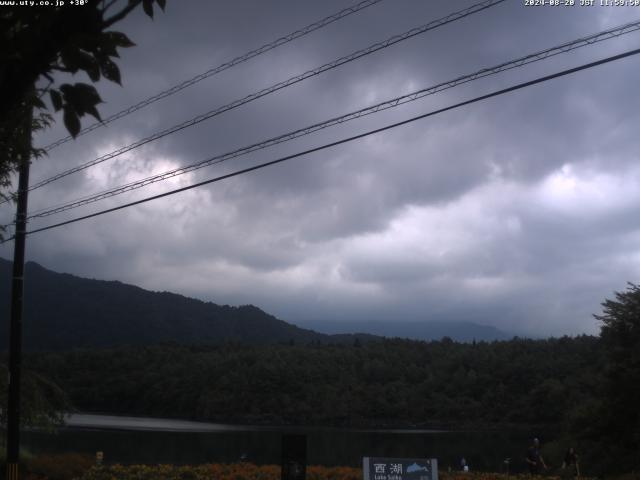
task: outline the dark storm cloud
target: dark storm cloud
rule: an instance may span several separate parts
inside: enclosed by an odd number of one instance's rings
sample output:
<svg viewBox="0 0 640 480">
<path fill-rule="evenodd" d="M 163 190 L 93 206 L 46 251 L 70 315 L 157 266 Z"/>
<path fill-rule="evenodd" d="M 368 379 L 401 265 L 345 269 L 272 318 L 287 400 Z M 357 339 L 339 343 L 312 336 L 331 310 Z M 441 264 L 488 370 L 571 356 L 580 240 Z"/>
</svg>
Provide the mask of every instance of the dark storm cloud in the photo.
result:
<svg viewBox="0 0 640 480">
<path fill-rule="evenodd" d="M 158 290 L 172 290 L 221 303 L 254 303 L 292 322 L 321 318 L 475 320 L 530 334 L 594 332 L 592 318 L 603 298 L 638 276 L 640 226 L 633 219 L 640 200 L 637 155 L 638 100 L 633 89 L 640 81 L 635 57 L 444 114 L 284 164 L 145 205 L 30 237 L 28 256 L 54 269 L 97 278 L 118 279 Z M 268 96 L 32 193 L 31 208 L 42 208 L 197 161 L 632 20 L 640 15 L 640 9 L 611 7 L 525 7 L 522 1 L 512 1 L 381 51 Z M 466 1 L 387 1 L 223 73 L 51 152 L 50 157 L 33 165 L 34 182 L 386 38 L 473 4 Z M 139 12 L 118 26 L 139 45 L 121 54 L 124 87 L 100 83 L 103 117 L 350 4 L 346 2 L 277 1 L 207 2 L 173 2 L 152 22 Z M 446 91 L 419 101 L 190 174 L 57 217 L 32 222 L 33 227 L 163 191 L 325 143 L 638 46 L 639 34 L 633 34 Z M 36 140 L 43 145 L 65 134 L 59 124 Z"/>
</svg>

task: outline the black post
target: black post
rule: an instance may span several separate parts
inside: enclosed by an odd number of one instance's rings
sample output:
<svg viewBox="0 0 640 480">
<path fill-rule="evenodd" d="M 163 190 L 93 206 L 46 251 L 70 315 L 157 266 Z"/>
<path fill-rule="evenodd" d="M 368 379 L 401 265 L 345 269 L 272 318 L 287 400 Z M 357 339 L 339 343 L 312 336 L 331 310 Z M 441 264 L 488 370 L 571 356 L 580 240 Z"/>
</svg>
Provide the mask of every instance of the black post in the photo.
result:
<svg viewBox="0 0 640 480">
<path fill-rule="evenodd" d="M 22 322 L 23 300 L 23 284 L 27 210 L 29 175 L 31 135 L 30 125 L 31 119 L 29 115 L 25 138 L 29 138 L 25 147 L 19 168 L 18 193 L 17 203 L 11 300 L 9 360 L 7 423 L 7 437 L 6 476 L 7 480 L 18 480 L 20 475 L 19 461 L 20 439 L 20 395 L 21 373 Z"/>
<path fill-rule="evenodd" d="M 307 439 L 306 435 L 296 434 L 283 434 L 282 439 L 282 461 L 281 480 L 305 480 L 306 476 L 307 450 Z"/>
</svg>

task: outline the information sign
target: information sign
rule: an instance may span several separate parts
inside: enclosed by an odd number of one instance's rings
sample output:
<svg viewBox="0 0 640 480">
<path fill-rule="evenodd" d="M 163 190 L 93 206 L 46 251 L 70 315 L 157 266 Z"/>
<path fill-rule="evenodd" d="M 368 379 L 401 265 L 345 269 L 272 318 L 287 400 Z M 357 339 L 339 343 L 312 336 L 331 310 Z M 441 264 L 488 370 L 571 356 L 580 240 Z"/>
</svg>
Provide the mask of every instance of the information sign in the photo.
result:
<svg viewBox="0 0 640 480">
<path fill-rule="evenodd" d="M 417 459 L 395 458 L 363 457 L 363 466 L 364 480 L 438 480 L 438 474 L 437 459 Z"/>
</svg>

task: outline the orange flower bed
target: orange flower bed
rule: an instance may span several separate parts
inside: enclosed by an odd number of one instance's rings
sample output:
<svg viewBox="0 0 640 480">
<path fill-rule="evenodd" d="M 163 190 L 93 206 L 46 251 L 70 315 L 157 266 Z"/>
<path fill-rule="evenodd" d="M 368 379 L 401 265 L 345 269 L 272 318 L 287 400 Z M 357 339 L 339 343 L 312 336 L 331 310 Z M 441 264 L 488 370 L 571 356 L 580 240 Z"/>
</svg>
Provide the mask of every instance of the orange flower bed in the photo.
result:
<svg viewBox="0 0 640 480">
<path fill-rule="evenodd" d="M 194 480 L 281 480 L 281 467 L 277 465 L 256 465 L 248 463 L 237 463 L 235 464 L 216 464 L 195 466 L 149 465 L 135 465 L 127 466 L 117 465 L 101 467 L 95 467 L 86 472 L 79 480 L 183 480 L 187 479 Z M 351 467 L 338 467 L 308 466 L 306 480 L 362 480 L 362 469 Z M 440 480 L 536 480 L 528 475 L 508 475 L 493 473 L 454 473 L 442 472 L 439 476 Z M 559 480 L 559 477 L 545 476 L 543 480 Z"/>
</svg>

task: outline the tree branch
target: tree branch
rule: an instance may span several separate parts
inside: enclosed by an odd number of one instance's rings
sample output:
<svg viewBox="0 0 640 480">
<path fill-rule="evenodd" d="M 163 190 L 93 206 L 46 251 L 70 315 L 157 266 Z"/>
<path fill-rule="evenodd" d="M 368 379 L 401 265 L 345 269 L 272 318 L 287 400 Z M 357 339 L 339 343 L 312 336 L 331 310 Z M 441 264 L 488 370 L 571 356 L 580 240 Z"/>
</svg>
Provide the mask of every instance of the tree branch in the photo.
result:
<svg viewBox="0 0 640 480">
<path fill-rule="evenodd" d="M 71 70 L 67 68 L 58 66 L 50 66 L 51 70 L 54 70 L 66 73 L 76 73 Z"/>
<path fill-rule="evenodd" d="M 39 89 L 41 92 L 38 96 L 39 99 L 41 99 L 46 93 L 49 89 L 53 83 L 53 78 L 49 75 L 45 73 L 44 76 L 48 79 L 49 83 L 44 87 Z"/>
<path fill-rule="evenodd" d="M 109 27 L 115 23 L 123 19 L 134 9 L 143 1 L 141 0 L 133 0 L 127 7 L 123 8 L 120 12 L 105 20 L 103 30 Z"/>
<path fill-rule="evenodd" d="M 103 0 L 103 4 L 102 11 L 104 13 L 116 3 L 117 3 L 118 0 L 112 0 L 108 2 L 106 2 Z"/>
</svg>

